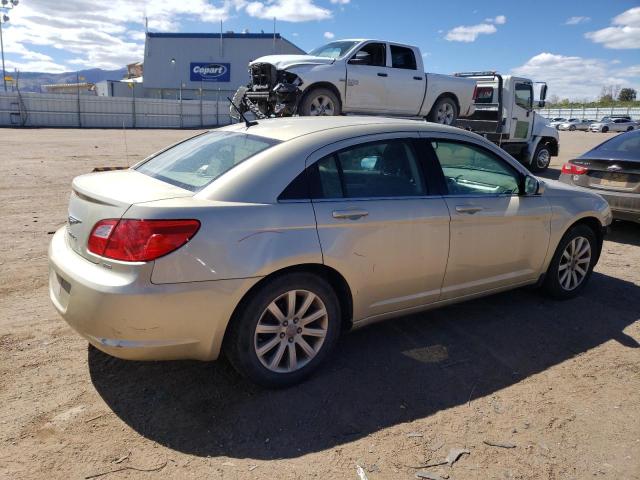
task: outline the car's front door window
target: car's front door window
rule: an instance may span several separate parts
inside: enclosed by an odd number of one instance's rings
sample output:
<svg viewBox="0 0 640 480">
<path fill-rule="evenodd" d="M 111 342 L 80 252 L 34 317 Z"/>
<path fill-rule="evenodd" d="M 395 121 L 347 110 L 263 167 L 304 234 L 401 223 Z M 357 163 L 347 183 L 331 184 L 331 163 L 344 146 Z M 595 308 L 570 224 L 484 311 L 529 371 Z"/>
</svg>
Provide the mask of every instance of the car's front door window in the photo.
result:
<svg viewBox="0 0 640 480">
<path fill-rule="evenodd" d="M 445 140 L 432 140 L 431 144 L 442 169 L 446 181 L 448 193 L 452 195 L 511 195 L 519 193 L 519 175 L 501 159 L 480 147 L 468 144 Z"/>
<path fill-rule="evenodd" d="M 410 141 L 406 140 L 392 140 L 359 145 L 342 150 L 319 161 L 317 166 L 322 194 L 323 198 L 336 198 L 338 185 L 341 189 L 341 196 L 347 198 L 371 198 L 421 196 L 426 195 L 426 191 L 417 159 Z"/>
</svg>

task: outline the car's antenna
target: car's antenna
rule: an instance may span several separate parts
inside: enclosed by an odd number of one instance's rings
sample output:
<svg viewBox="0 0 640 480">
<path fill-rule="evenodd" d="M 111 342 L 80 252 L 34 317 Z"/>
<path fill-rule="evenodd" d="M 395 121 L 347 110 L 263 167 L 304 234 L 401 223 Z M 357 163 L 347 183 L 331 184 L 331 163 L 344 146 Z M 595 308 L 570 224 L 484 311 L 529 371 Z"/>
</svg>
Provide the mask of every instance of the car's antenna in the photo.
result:
<svg viewBox="0 0 640 480">
<path fill-rule="evenodd" d="M 245 123 L 246 127 L 248 128 L 255 125 L 259 125 L 257 121 L 249 121 L 245 116 L 243 112 L 235 104 L 230 97 L 227 97 L 230 103 L 234 108 Z"/>
</svg>

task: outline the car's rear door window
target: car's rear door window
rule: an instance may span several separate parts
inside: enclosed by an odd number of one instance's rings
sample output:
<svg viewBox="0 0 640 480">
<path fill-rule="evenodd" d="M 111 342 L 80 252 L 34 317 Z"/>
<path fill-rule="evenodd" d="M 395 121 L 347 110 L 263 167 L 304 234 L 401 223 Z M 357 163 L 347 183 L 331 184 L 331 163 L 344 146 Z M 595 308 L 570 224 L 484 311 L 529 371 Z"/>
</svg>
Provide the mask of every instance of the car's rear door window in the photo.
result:
<svg viewBox="0 0 640 480">
<path fill-rule="evenodd" d="M 278 143 L 276 140 L 248 134 L 223 131 L 216 131 L 197 136 L 178 144 L 140 164 L 135 169 L 139 172 L 177 186 L 194 192 L 200 190 L 231 169 L 236 165 Z"/>
<path fill-rule="evenodd" d="M 519 193 L 520 175 L 506 162 L 492 153 L 478 146 L 465 143 L 439 139 L 430 141 L 445 178 L 448 195 L 510 195 Z"/>
<path fill-rule="evenodd" d="M 392 67 L 396 68 L 413 70 L 417 70 L 417 66 L 414 52 L 410 48 L 393 45 L 390 45 L 391 56 L 392 62 Z"/>
</svg>

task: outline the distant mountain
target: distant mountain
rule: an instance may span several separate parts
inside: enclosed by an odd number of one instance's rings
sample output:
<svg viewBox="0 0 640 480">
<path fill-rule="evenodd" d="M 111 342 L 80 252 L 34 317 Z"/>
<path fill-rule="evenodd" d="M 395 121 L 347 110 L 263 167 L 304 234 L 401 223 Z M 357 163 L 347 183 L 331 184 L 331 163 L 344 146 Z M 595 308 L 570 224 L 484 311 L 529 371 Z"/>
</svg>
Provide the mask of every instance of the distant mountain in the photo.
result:
<svg viewBox="0 0 640 480">
<path fill-rule="evenodd" d="M 41 92 L 41 85 L 63 83 L 76 83 L 77 79 L 77 75 L 84 78 L 82 81 L 95 83 L 104 80 L 121 80 L 126 74 L 126 68 L 115 70 L 105 70 L 97 68 L 93 69 L 82 70 L 78 72 L 67 72 L 58 74 L 38 72 L 19 72 L 19 86 L 21 91 Z M 10 75 L 16 79 L 17 74 L 13 72 L 7 71 L 7 75 Z"/>
</svg>

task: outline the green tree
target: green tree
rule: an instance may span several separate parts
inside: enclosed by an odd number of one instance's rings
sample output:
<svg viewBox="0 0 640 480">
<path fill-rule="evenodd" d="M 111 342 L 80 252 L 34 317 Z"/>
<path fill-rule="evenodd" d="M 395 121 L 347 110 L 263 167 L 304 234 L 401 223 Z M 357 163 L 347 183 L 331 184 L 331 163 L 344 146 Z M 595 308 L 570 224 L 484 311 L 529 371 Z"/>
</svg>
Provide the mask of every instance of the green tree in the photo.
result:
<svg viewBox="0 0 640 480">
<path fill-rule="evenodd" d="M 631 88 L 622 88 L 619 93 L 618 98 L 619 101 L 635 101 L 636 99 L 637 93 L 635 89 Z"/>
</svg>

